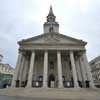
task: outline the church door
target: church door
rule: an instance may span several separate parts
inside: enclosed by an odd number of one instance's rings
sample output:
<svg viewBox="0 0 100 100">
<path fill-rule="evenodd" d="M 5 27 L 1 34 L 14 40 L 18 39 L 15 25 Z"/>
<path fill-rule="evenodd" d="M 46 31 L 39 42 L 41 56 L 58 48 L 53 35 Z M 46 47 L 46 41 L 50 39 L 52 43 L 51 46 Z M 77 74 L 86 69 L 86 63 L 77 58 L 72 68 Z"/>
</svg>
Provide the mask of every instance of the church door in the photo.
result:
<svg viewBox="0 0 100 100">
<path fill-rule="evenodd" d="M 55 77 L 52 73 L 50 76 L 49 74 L 48 81 L 48 87 L 53 88 L 55 87 Z"/>
</svg>

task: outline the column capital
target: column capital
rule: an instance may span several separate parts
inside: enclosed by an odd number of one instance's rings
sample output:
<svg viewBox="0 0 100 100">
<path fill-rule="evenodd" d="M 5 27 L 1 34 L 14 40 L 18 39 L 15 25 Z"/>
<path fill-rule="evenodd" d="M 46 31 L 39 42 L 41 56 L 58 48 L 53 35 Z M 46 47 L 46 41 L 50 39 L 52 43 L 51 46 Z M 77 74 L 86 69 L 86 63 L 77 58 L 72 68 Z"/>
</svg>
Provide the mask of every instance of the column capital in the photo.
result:
<svg viewBox="0 0 100 100">
<path fill-rule="evenodd" d="M 68 51 L 71 53 L 73 53 L 73 50 Z"/>
<path fill-rule="evenodd" d="M 48 50 L 44 50 L 45 53 L 48 53 Z"/>
<path fill-rule="evenodd" d="M 18 54 L 21 54 L 23 52 L 20 50 L 18 50 Z"/>
<path fill-rule="evenodd" d="M 27 52 L 23 50 L 24 51 L 20 50 L 19 49 L 18 54 L 23 54 L 21 55 L 26 56 L 26 54 Z"/>
<path fill-rule="evenodd" d="M 36 53 L 35 52 L 33 49 L 31 52 L 31 55 Z"/>
</svg>

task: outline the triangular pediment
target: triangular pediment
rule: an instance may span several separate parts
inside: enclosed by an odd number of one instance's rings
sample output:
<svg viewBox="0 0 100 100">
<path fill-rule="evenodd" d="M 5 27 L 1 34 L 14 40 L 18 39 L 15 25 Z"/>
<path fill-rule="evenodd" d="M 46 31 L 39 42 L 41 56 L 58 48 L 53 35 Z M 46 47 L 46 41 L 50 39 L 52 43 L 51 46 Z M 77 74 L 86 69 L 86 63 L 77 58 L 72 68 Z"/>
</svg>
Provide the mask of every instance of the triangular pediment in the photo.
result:
<svg viewBox="0 0 100 100">
<path fill-rule="evenodd" d="M 59 33 L 44 33 L 46 34 L 42 34 L 31 38 L 20 41 L 19 44 L 78 44 L 76 45 L 80 44 L 83 45 L 81 44 L 85 45 L 87 43 L 81 40 L 76 39 L 65 35 L 63 35 Z"/>
</svg>

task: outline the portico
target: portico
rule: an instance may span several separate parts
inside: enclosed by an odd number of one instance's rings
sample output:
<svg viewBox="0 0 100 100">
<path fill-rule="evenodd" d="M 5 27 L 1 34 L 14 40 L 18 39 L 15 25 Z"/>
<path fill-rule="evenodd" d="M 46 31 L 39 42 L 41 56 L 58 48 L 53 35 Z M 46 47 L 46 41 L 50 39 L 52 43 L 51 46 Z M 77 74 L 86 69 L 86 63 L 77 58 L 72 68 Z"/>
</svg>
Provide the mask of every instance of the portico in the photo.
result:
<svg viewBox="0 0 100 100">
<path fill-rule="evenodd" d="M 44 33 L 40 35 L 27 39 L 25 39 L 21 41 L 18 42 L 19 46 L 19 52 L 18 61 L 17 61 L 15 74 L 13 78 L 12 85 L 12 87 L 25 87 L 30 88 L 34 87 L 47 88 L 77 88 L 94 87 L 94 86 L 90 69 L 90 67 L 89 67 L 86 55 L 86 51 L 85 46 L 87 43 L 81 40 L 70 37 L 59 33 L 59 25 L 55 20 L 56 17 L 55 17 L 53 13 L 52 8 L 50 8 L 49 14 L 47 17 L 47 21 L 44 25 Z"/>
<path fill-rule="evenodd" d="M 41 87 L 46 88 L 50 87 L 59 88 L 70 87 L 79 88 L 80 86 L 79 81 L 83 83 L 82 86 L 82 87 L 86 87 L 85 86 L 84 84 L 86 84 L 85 82 L 87 79 L 88 75 L 86 72 L 85 75 L 81 72 L 84 72 L 83 68 L 80 67 L 82 67 L 78 60 L 78 59 L 82 58 L 84 50 L 83 51 L 81 50 L 49 50 L 45 49 L 47 50 L 29 50 L 22 51 L 18 52 L 21 53 L 21 58 L 19 56 L 18 60 L 22 58 L 27 60 L 27 64 L 23 59 L 21 62 L 17 62 L 20 63 L 16 65 L 21 65 L 21 67 L 19 71 L 21 74 L 21 75 L 17 72 L 15 84 L 14 86 L 25 87 Z M 81 70 L 80 73 L 76 70 Z M 91 80 L 89 79 L 87 80 L 89 81 Z M 77 66 L 78 63 L 79 67 Z M 26 56 L 27 58 L 27 59 L 25 58 Z M 87 72 L 87 71 L 88 70 L 84 71 Z M 76 63 L 77 60 L 77 64 Z M 85 67 L 84 65 L 83 67 Z M 23 71 L 22 69 L 23 67 Z M 82 77 L 84 76 L 84 78 Z"/>
</svg>

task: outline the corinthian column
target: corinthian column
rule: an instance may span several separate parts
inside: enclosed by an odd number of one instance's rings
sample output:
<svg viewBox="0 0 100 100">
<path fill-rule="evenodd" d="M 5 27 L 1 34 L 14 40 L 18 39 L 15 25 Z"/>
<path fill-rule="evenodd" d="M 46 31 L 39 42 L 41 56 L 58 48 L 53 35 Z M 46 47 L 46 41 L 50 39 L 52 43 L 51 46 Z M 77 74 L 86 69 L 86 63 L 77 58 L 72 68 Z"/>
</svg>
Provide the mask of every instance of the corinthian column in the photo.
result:
<svg viewBox="0 0 100 100">
<path fill-rule="evenodd" d="M 19 78 L 20 84 L 19 84 L 21 87 L 22 83 L 22 77 L 24 73 L 23 71 L 25 64 L 25 56 L 23 54 L 22 59 L 22 60 L 19 73 Z"/>
<path fill-rule="evenodd" d="M 83 60 L 85 65 L 88 78 L 90 82 L 90 87 L 95 88 L 92 76 L 91 69 L 88 63 L 87 57 L 86 56 L 86 52 L 84 52 L 83 55 Z"/>
<path fill-rule="evenodd" d="M 44 56 L 44 66 L 43 79 L 43 88 L 47 88 L 48 86 L 47 87 L 48 83 L 47 85 L 48 75 L 48 53 L 49 52 L 45 51 Z"/>
<path fill-rule="evenodd" d="M 72 69 L 73 77 L 74 82 L 74 86 L 75 88 L 79 88 L 77 77 L 77 72 L 76 71 L 74 58 L 73 51 L 70 51 L 70 57 Z"/>
<path fill-rule="evenodd" d="M 63 84 L 62 75 L 62 68 L 61 59 L 61 55 L 60 51 L 57 51 L 57 60 L 58 72 L 58 88 L 63 88 Z"/>
<path fill-rule="evenodd" d="M 24 81 L 25 83 L 27 74 L 28 70 L 28 66 L 29 68 L 28 64 L 29 62 L 28 61 L 28 57 L 26 55 L 25 62 L 25 66 L 24 67 L 22 80 L 23 81 Z"/>
<path fill-rule="evenodd" d="M 77 73 L 78 81 L 82 81 L 82 77 L 81 70 L 79 64 L 79 58 L 77 56 L 76 63 L 76 67 Z"/>
<path fill-rule="evenodd" d="M 87 79 L 86 72 L 83 60 L 83 58 L 84 57 L 80 56 L 79 59 L 81 72 L 82 74 L 82 87 L 86 88 L 84 87 L 86 87 L 86 83 L 85 82 Z"/>
<path fill-rule="evenodd" d="M 35 56 L 35 52 L 33 50 L 32 52 L 30 62 L 30 67 L 28 75 L 28 78 L 27 87 L 32 87 L 32 79 L 34 67 Z"/>
<path fill-rule="evenodd" d="M 16 81 L 18 80 L 20 68 L 22 57 L 22 52 L 19 52 L 18 57 L 18 59 L 16 65 L 15 72 L 13 76 L 12 84 L 11 87 L 16 87 Z"/>
</svg>

